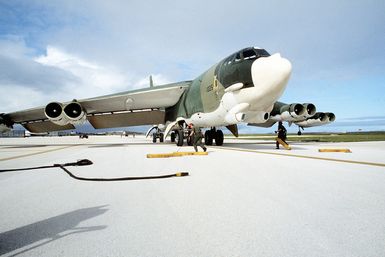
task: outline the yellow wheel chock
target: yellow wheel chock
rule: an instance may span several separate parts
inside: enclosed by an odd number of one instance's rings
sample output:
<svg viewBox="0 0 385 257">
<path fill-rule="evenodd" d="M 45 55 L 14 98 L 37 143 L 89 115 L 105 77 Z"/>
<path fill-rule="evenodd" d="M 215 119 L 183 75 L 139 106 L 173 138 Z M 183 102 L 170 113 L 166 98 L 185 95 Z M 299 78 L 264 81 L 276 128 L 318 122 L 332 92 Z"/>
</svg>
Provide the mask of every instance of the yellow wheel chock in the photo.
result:
<svg viewBox="0 0 385 257">
<path fill-rule="evenodd" d="M 319 152 L 338 152 L 351 153 L 351 150 L 349 149 L 319 149 Z"/>
<path fill-rule="evenodd" d="M 284 141 L 277 137 L 276 140 L 279 144 L 280 144 L 287 150 L 291 150 L 291 149 L 290 145 L 286 144 Z"/>
</svg>

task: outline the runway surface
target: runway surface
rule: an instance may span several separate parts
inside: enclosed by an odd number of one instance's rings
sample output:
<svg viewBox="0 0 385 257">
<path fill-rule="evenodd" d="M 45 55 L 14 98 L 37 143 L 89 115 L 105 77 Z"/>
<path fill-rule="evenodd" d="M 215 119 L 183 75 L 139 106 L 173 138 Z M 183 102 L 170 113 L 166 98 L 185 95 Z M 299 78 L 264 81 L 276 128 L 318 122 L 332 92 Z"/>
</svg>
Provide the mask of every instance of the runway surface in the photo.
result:
<svg viewBox="0 0 385 257">
<path fill-rule="evenodd" d="M 50 169 L 0 173 L 0 256 L 339 256 L 385 256 L 385 142 L 335 143 L 299 143 L 291 142 L 292 150 L 276 150 L 273 142 L 225 139 L 224 147 L 208 147 L 208 156 L 189 156 L 159 159 L 146 159 L 146 153 L 167 153 L 179 151 L 192 151 L 193 147 L 178 147 L 173 144 L 153 144 L 150 139 L 114 136 L 92 136 L 88 139 L 69 137 L 0 138 L 0 169 L 20 168 L 70 162 L 86 158 L 94 162 L 91 166 L 67 168 L 77 176 L 110 178 L 115 177 L 160 175 L 187 171 L 191 176 L 152 180 L 109 182 L 91 182 L 74 180 L 58 168 Z M 319 153 L 318 148 L 349 148 L 353 153 Z"/>
</svg>

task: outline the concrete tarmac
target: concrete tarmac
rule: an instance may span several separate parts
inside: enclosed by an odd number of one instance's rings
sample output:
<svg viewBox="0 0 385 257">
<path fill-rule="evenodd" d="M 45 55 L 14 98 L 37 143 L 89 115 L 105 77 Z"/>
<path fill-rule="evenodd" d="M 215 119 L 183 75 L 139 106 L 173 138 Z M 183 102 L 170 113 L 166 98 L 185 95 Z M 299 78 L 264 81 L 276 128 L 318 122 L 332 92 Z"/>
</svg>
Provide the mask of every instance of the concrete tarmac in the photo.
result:
<svg viewBox="0 0 385 257">
<path fill-rule="evenodd" d="M 191 176 L 152 180 L 109 182 L 91 182 L 74 180 L 58 168 L 0 173 L 0 256 L 240 256 L 361 256 L 370 257 L 385 256 L 385 142 L 335 143 L 290 143 L 292 150 L 276 150 L 273 142 L 225 139 L 224 147 L 208 146 L 208 156 L 188 156 L 168 158 L 146 158 L 147 153 L 169 153 L 179 151 L 193 151 L 193 147 L 178 147 L 171 143 L 154 144 L 144 137 L 90 136 L 90 138 L 62 137 L 0 138 L 0 169 L 29 167 L 71 162 L 86 158 L 95 164 L 88 166 L 67 168 L 74 174 L 85 177 L 116 177 L 161 175 L 187 171 Z M 349 148 L 353 153 L 319 153 L 318 148 Z"/>
</svg>

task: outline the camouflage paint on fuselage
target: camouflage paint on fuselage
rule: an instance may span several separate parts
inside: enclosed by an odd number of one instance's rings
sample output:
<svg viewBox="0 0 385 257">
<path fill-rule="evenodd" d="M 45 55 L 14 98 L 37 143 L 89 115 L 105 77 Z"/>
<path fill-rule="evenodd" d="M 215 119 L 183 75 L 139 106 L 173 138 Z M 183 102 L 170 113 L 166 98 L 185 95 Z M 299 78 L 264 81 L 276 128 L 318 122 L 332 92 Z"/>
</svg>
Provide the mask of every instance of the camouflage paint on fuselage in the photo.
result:
<svg viewBox="0 0 385 257">
<path fill-rule="evenodd" d="M 212 112 L 217 109 L 220 103 L 220 101 L 224 93 L 224 89 L 225 89 L 222 85 L 217 79 L 217 75 L 216 71 L 217 71 L 221 64 L 217 64 L 208 70 L 202 77 L 202 81 L 200 86 L 201 96 L 203 107 L 203 112 Z"/>
<path fill-rule="evenodd" d="M 170 120 L 174 120 L 178 117 L 183 117 L 187 118 L 191 117 L 194 113 L 201 112 L 211 112 L 215 110 L 220 105 L 220 100 L 224 93 L 224 88 L 216 79 L 215 73 L 219 64 L 216 64 L 197 78 L 193 80 L 190 86 L 183 95 L 180 100 L 175 107 L 168 111 L 169 116 L 165 117 Z"/>
<path fill-rule="evenodd" d="M 253 63 L 257 58 L 271 56 L 263 49 L 245 48 L 227 57 L 212 67 L 197 78 L 193 80 L 188 90 L 183 95 L 178 103 L 174 106 L 166 110 L 166 120 L 175 120 L 179 117 L 190 118 L 194 113 L 201 112 L 212 112 L 218 108 L 225 89 L 236 83 L 243 83 L 244 88 L 255 86 L 253 84 L 251 72 L 251 67 Z"/>
</svg>

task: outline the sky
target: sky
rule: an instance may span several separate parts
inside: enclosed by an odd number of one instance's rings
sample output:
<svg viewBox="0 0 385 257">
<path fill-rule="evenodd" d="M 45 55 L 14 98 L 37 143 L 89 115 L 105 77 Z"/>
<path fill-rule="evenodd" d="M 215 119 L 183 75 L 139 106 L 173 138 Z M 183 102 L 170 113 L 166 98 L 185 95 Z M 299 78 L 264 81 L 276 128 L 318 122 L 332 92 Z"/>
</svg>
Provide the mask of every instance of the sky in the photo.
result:
<svg viewBox="0 0 385 257">
<path fill-rule="evenodd" d="M 272 54 L 278 52 L 291 61 L 293 68 L 291 77 L 285 92 L 280 100 L 284 102 L 315 103 L 318 111 L 335 112 L 337 119 L 335 123 L 308 131 L 385 130 L 385 0 L 318 1 L 306 0 L 289 1 L 263 0 L 178 1 L 70 0 L 63 1 L 51 0 L 0 0 L 0 114 L 44 105 L 52 101 L 66 101 L 120 92 L 148 86 L 148 79 L 151 74 L 156 85 L 194 79 L 214 64 L 236 51 L 249 46 L 257 46 L 265 49 Z M 256 131 L 254 127 L 245 130 Z"/>
</svg>

